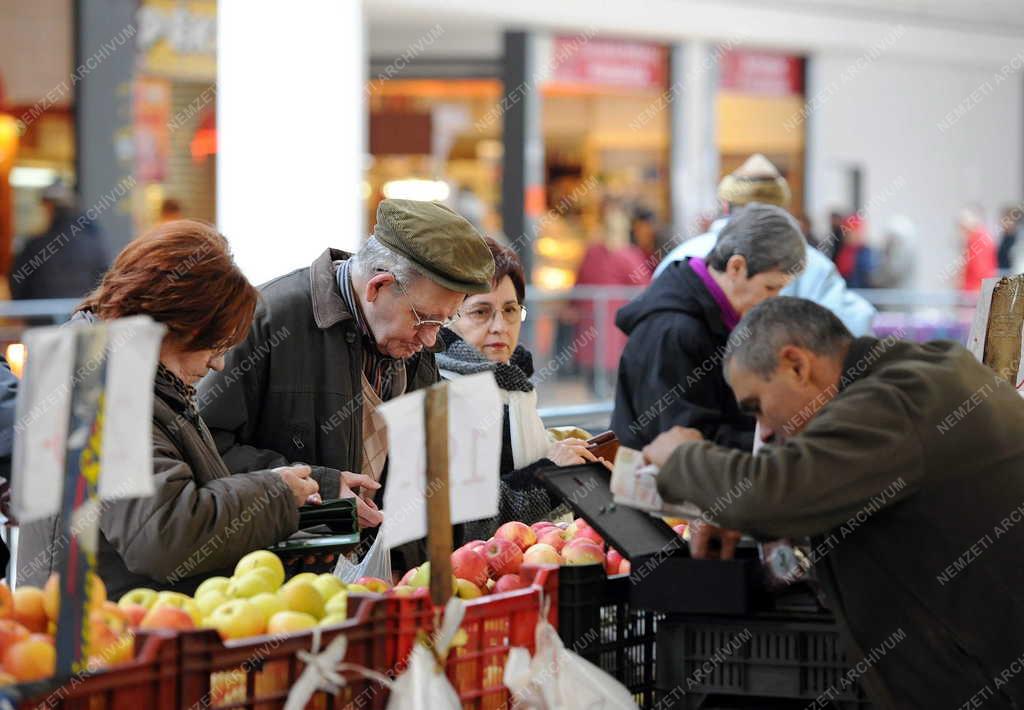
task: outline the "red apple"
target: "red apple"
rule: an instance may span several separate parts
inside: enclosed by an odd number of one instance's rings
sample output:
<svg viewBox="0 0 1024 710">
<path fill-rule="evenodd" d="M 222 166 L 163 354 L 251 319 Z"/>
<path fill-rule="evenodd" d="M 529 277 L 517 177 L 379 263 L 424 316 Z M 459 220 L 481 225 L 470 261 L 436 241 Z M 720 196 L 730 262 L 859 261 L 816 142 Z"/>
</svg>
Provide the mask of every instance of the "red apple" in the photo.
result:
<svg viewBox="0 0 1024 710">
<path fill-rule="evenodd" d="M 631 564 L 629 560 L 623 559 L 620 564 L 618 571 L 618 574 L 627 574 L 627 575 L 631 573 Z"/>
<path fill-rule="evenodd" d="M 451 557 L 452 571 L 456 578 L 466 580 L 479 587 L 485 584 L 488 578 L 488 566 L 486 557 L 480 552 L 462 547 L 454 552 Z"/>
<path fill-rule="evenodd" d="M 502 576 L 496 581 L 493 592 L 495 594 L 512 591 L 525 588 L 529 586 L 518 574 L 507 574 Z"/>
<path fill-rule="evenodd" d="M 603 538 L 583 519 L 577 519 L 574 524 L 576 529 L 572 539 L 588 539 L 601 547 L 604 543 Z"/>
<path fill-rule="evenodd" d="M 379 578 L 373 577 L 362 577 L 356 580 L 356 584 L 363 585 L 372 592 L 377 593 L 383 593 L 389 590 L 391 586 L 389 583 Z"/>
<path fill-rule="evenodd" d="M 191 615 L 183 609 L 166 604 L 155 607 L 148 611 L 140 624 L 140 628 L 147 629 L 189 630 L 195 628 L 195 623 Z"/>
<path fill-rule="evenodd" d="M 564 563 L 568 565 L 603 564 L 605 560 L 603 551 L 600 546 L 587 539 L 575 539 L 568 542 L 562 551 Z"/>
<path fill-rule="evenodd" d="M 125 616 L 129 626 L 135 628 L 139 627 L 148 610 L 146 607 L 138 604 L 127 604 L 120 608 Z"/>
<path fill-rule="evenodd" d="M 562 561 L 560 554 L 551 546 L 543 543 L 539 543 L 530 547 L 523 555 L 523 563 L 532 565 L 545 564 L 560 565 Z"/>
<path fill-rule="evenodd" d="M 505 539 L 517 545 L 521 551 L 525 551 L 529 547 L 537 542 L 537 537 L 534 531 L 523 523 L 518 521 L 511 521 L 498 528 L 494 535 L 494 539 Z"/>
<path fill-rule="evenodd" d="M 543 528 L 551 527 L 555 527 L 554 523 L 550 521 L 539 521 L 530 525 L 530 527 L 534 532 L 539 534 L 539 530 Z"/>
<path fill-rule="evenodd" d="M 605 565 L 606 573 L 609 575 L 613 575 L 618 574 L 619 567 L 624 558 L 622 556 L 618 551 L 613 548 L 610 548 L 606 556 Z"/>
<path fill-rule="evenodd" d="M 560 553 L 567 541 L 567 532 L 558 528 L 552 528 L 544 531 L 538 538 L 538 544 L 544 544 L 549 545 L 553 548 Z"/>
<path fill-rule="evenodd" d="M 486 543 L 484 550 L 490 576 L 495 579 L 507 574 L 518 574 L 523 561 L 523 552 L 516 544 L 505 539 L 493 538 Z"/>
<path fill-rule="evenodd" d="M 681 537 L 686 533 L 687 528 L 687 524 L 686 522 L 675 525 L 672 529 Z"/>
<path fill-rule="evenodd" d="M 486 545 L 486 541 L 482 540 L 473 540 L 463 545 L 461 549 L 465 548 L 471 550 L 480 552 L 485 545 Z"/>
</svg>

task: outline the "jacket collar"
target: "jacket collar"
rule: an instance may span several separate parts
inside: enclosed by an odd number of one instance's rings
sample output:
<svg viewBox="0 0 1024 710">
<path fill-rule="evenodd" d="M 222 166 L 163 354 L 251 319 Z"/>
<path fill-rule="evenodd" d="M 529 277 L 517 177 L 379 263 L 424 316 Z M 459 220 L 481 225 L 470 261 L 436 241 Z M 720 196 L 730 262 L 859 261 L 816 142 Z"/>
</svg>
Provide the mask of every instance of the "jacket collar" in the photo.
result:
<svg viewBox="0 0 1024 710">
<path fill-rule="evenodd" d="M 900 341 L 892 336 L 882 339 L 870 336 L 853 338 L 844 360 L 838 388 L 841 391 L 863 378 L 870 375 L 879 363 L 888 359 L 890 349 Z"/>
<path fill-rule="evenodd" d="M 334 262 L 351 258 L 352 254 L 338 249 L 329 248 L 312 263 L 310 270 L 310 278 L 311 296 L 314 321 L 318 328 L 325 329 L 345 320 L 354 320 L 338 290 Z"/>
<path fill-rule="evenodd" d="M 314 321 L 318 328 L 326 329 L 346 320 L 354 322 L 354 318 L 339 291 L 334 262 L 351 258 L 352 254 L 338 249 L 329 248 L 312 263 L 310 270 L 310 278 L 311 296 Z M 424 347 L 425 352 L 436 353 L 444 350 L 444 343 L 439 335 L 433 347 Z"/>
</svg>

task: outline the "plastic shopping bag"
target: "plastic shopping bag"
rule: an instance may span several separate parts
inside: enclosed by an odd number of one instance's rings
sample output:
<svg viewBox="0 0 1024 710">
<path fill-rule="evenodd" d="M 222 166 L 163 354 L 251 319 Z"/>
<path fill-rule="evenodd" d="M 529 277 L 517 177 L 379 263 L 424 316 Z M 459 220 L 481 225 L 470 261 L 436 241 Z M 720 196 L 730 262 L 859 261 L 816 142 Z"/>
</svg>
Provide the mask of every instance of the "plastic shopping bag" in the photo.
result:
<svg viewBox="0 0 1024 710">
<path fill-rule="evenodd" d="M 379 530 L 369 549 L 361 560 L 355 564 L 344 555 L 340 556 L 333 574 L 347 584 L 354 583 L 362 577 L 375 577 L 390 583 L 392 579 L 392 572 L 390 551 L 383 545 L 383 537 Z"/>
<path fill-rule="evenodd" d="M 542 616 L 536 628 L 536 652 L 531 660 L 528 649 L 518 647 L 510 649 L 504 672 L 504 683 L 512 693 L 514 710 L 618 710 L 622 708 L 637 708 L 636 704 L 628 689 L 604 671 L 565 648 L 556 629 Z"/>
<path fill-rule="evenodd" d="M 465 612 L 462 600 L 453 598 L 446 604 L 443 623 L 432 641 L 432 649 L 423 643 L 417 643 L 412 650 L 406 670 L 393 683 L 386 710 L 461 710 L 462 704 L 445 673 L 443 662 L 461 624 Z"/>
</svg>

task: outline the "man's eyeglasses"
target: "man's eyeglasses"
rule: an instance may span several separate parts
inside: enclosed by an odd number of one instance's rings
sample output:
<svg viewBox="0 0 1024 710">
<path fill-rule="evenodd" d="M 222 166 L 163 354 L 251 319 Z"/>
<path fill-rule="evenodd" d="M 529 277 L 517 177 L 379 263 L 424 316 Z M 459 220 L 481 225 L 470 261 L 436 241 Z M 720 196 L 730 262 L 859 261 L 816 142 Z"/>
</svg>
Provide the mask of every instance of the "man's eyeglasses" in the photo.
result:
<svg viewBox="0 0 1024 710">
<path fill-rule="evenodd" d="M 486 304 L 474 306 L 460 315 L 474 325 L 479 326 L 490 325 L 496 313 L 500 313 L 502 319 L 509 325 L 526 321 L 527 309 L 519 303 L 514 304 L 507 304 L 500 309 L 496 309 Z"/>
<path fill-rule="evenodd" d="M 395 284 L 406 301 L 414 317 L 415 322 L 413 327 L 418 331 L 430 327 L 445 328 L 449 327 L 459 318 L 460 314 L 456 313 L 453 317 L 445 320 L 427 319 L 422 318 L 414 306 L 410 297 L 405 288 L 398 279 L 392 272 L 383 272 L 391 274 L 395 280 Z"/>
</svg>

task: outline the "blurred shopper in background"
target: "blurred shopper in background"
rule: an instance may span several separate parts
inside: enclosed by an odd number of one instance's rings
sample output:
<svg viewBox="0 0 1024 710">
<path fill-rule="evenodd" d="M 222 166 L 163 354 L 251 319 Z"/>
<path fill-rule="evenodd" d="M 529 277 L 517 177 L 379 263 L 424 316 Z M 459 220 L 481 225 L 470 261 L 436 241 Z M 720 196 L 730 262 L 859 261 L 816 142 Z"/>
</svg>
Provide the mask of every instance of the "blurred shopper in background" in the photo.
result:
<svg viewBox="0 0 1024 710">
<path fill-rule="evenodd" d="M 646 284 L 651 279 L 659 258 L 658 252 L 659 230 L 655 213 L 644 205 L 639 205 L 634 210 L 631 221 L 630 232 L 630 244 L 642 255 L 645 273 L 643 277 Z"/>
<path fill-rule="evenodd" d="M 916 261 L 915 252 L 916 245 L 914 224 L 907 217 L 899 215 L 889 220 L 883 233 L 883 242 L 874 267 L 869 276 L 870 285 L 875 288 L 898 289 L 907 289 L 912 288 Z"/>
<path fill-rule="evenodd" d="M 822 246 L 820 240 L 815 236 L 810 218 L 805 213 L 801 213 L 794 216 L 800 226 L 803 235 L 808 245 L 820 251 Z"/>
<path fill-rule="evenodd" d="M 653 244 L 656 229 L 652 226 L 653 216 L 642 212 L 639 220 L 627 215 L 624 221 L 617 201 L 610 201 L 605 211 L 607 217 L 605 226 L 595 233 L 595 239 L 587 249 L 577 272 L 575 286 L 646 286 L 651 280 L 651 266 L 642 246 L 629 243 L 628 239 L 638 237 L 644 245 Z M 616 327 L 616 311 L 627 303 L 628 299 L 616 298 L 602 302 L 588 299 L 576 300 L 573 305 L 576 317 L 574 341 L 576 348 L 576 360 L 584 377 L 595 384 L 601 372 L 614 373 L 626 341 L 625 337 Z M 602 353 L 597 353 L 598 339 L 603 339 L 604 348 Z M 595 302 L 599 312 L 595 322 Z M 637 221 L 641 224 L 636 232 Z"/>
<path fill-rule="evenodd" d="M 870 278 L 875 266 L 875 255 L 873 250 L 867 242 L 866 229 L 863 218 L 858 214 L 853 214 L 844 219 L 842 229 L 844 236 L 844 243 L 836 258 L 836 264 L 839 272 L 846 281 L 848 288 L 867 288 L 871 285 Z"/>
<path fill-rule="evenodd" d="M 755 154 L 736 170 L 721 181 L 718 190 L 718 197 L 724 204 L 724 215 L 713 223 L 706 233 L 682 243 L 669 253 L 655 271 L 655 278 L 673 262 L 692 256 L 706 256 L 714 245 L 717 236 L 729 219 L 729 215 L 738 207 L 753 201 L 784 207 L 790 202 L 790 192 L 786 180 L 763 155 Z M 847 285 L 837 271 L 835 266 L 821 251 L 805 243 L 806 269 L 787 286 L 782 295 L 801 297 L 817 302 L 833 311 L 857 335 L 870 334 L 877 311 L 868 301 L 847 289 Z"/>
<path fill-rule="evenodd" d="M 612 428 L 623 445 L 638 449 L 675 424 L 700 430 L 709 441 L 749 451 L 753 446 L 755 420 L 740 409 L 722 374 L 721 359 L 727 340 L 743 314 L 758 303 L 775 296 L 805 267 L 807 246 L 798 224 L 785 210 L 775 206 L 752 203 L 736 211 L 722 230 L 707 259 L 695 256 L 670 264 L 646 292 L 619 311 L 615 324 L 630 337 L 619 364 Z"/>
<path fill-rule="evenodd" d="M 823 252 L 834 261 L 844 245 L 844 238 L 842 226 L 845 215 L 841 212 L 837 210 L 832 210 L 829 216 L 830 223 L 828 236 L 821 245 Z"/>
<path fill-rule="evenodd" d="M 442 378 L 449 379 L 484 372 L 493 372 L 505 407 L 500 467 L 499 515 L 495 518 L 465 524 L 465 539 L 487 539 L 505 522 L 516 520 L 529 524 L 553 517 L 551 512 L 556 506 L 544 486 L 534 475 L 540 468 L 554 464 L 565 466 L 597 460 L 585 447 L 587 442 L 576 438 L 555 442 L 548 434 L 537 411 L 537 392 L 532 379 L 534 371 L 532 354 L 518 343 L 525 316 L 525 275 L 518 256 L 489 237 L 484 237 L 495 263 L 495 274 L 492 291 L 467 297 L 460 310 L 460 315 L 449 328 L 442 329 L 439 335 L 447 348 L 435 356 Z"/>
<path fill-rule="evenodd" d="M 161 223 L 178 220 L 184 218 L 184 213 L 181 205 L 179 201 L 173 198 L 165 198 L 162 202 L 160 212 L 160 216 L 159 220 Z"/>
<path fill-rule="evenodd" d="M 1015 270 L 1016 263 L 1019 259 L 1016 255 L 1019 230 L 1022 216 L 1022 207 L 1017 205 L 1004 208 L 1000 224 L 1002 231 L 998 248 L 997 259 L 997 265 L 1001 274 L 1020 273 Z"/>
<path fill-rule="evenodd" d="M 81 298 L 98 284 L 110 262 L 100 231 L 94 221 L 76 210 L 74 194 L 63 181 L 58 180 L 43 190 L 42 207 L 45 212 L 45 227 L 42 233 L 28 240 L 14 260 L 10 281 L 12 298 L 17 300 L 36 299 Z"/>
<path fill-rule="evenodd" d="M 996 245 L 984 223 L 982 212 L 979 207 L 972 205 L 962 208 L 959 218 L 959 225 L 964 247 L 961 287 L 964 291 L 975 292 L 980 290 L 983 280 L 996 275 L 997 267 Z"/>
</svg>

